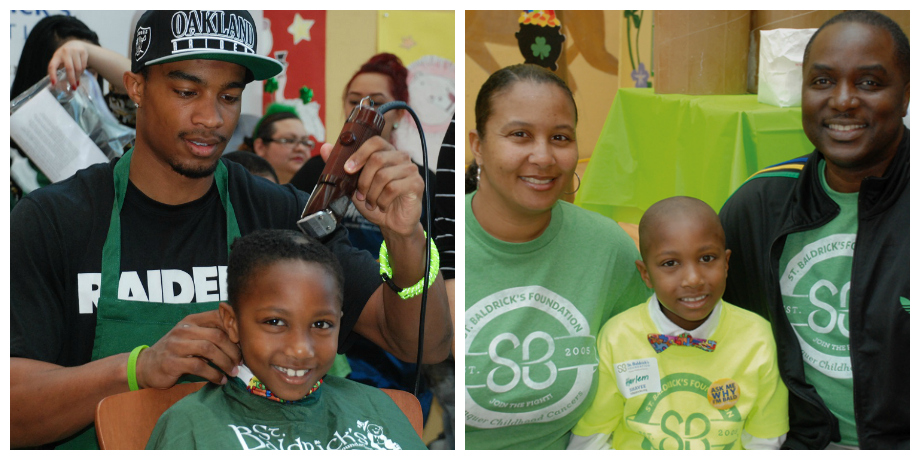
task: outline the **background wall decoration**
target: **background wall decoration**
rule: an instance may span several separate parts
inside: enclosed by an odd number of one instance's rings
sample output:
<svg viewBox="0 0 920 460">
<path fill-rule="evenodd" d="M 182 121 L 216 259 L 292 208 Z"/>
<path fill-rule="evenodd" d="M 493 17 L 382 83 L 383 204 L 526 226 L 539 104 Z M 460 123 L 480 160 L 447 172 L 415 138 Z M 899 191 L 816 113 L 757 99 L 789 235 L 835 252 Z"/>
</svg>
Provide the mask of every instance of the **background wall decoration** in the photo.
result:
<svg viewBox="0 0 920 460">
<path fill-rule="evenodd" d="M 397 55 L 409 71 L 408 81 L 410 105 L 420 119 L 426 138 L 430 171 L 435 171 L 440 147 L 455 108 L 455 73 L 454 69 L 455 49 L 455 15 L 453 11 L 398 11 L 386 10 L 377 12 L 377 52 L 388 52 Z M 394 144 L 400 149 L 408 152 L 416 163 L 423 164 L 422 150 L 416 125 L 407 112 L 394 132 Z"/>
<path fill-rule="evenodd" d="M 620 55 L 624 56 L 620 64 L 620 87 L 632 87 L 641 88 L 652 87 L 653 76 L 651 40 L 652 20 L 651 11 L 635 10 L 624 10 L 621 31 Z"/>
<path fill-rule="evenodd" d="M 389 52 L 398 55 L 406 66 L 426 55 L 434 55 L 453 61 L 455 57 L 455 15 L 453 11 L 397 11 L 387 10 L 377 12 L 378 22 L 377 34 L 378 48 L 380 52 Z"/>
<path fill-rule="evenodd" d="M 308 134 L 314 137 L 318 145 L 326 140 L 325 109 L 327 97 L 325 76 L 326 50 L 326 11 L 283 11 L 265 10 L 263 14 L 263 26 L 260 32 L 260 44 L 268 48 L 262 52 L 284 63 L 284 72 L 275 78 L 275 85 L 267 81 L 265 87 L 276 87 L 275 91 L 263 91 L 263 109 L 273 102 L 277 102 L 293 106 L 298 112 Z M 302 97 L 302 91 L 305 87 L 311 90 L 312 98 Z M 319 154 L 318 146 L 311 154 Z"/>
<path fill-rule="evenodd" d="M 438 156 L 443 139 L 455 111 L 455 67 L 452 61 L 438 56 L 426 55 L 407 65 L 408 75 L 407 81 L 409 92 L 409 104 L 419 118 L 425 135 L 429 167 L 432 172 L 436 171 Z M 407 112 L 394 132 L 395 145 L 408 153 L 419 166 L 423 164 L 421 145 L 416 124 Z"/>
<path fill-rule="evenodd" d="M 565 37 L 555 73 L 564 79 L 572 90 L 579 110 L 578 138 L 579 156 L 583 160 L 589 158 L 618 88 L 621 84 L 618 76 L 622 59 L 618 59 L 621 38 L 620 33 L 623 11 L 579 11 L 555 10 L 555 15 L 561 23 L 561 32 Z M 490 74 L 505 66 L 524 62 L 515 34 L 520 30 L 519 21 L 522 10 L 512 11 L 466 11 L 465 23 L 466 49 L 465 101 L 466 105 L 465 128 L 467 132 L 475 128 L 474 104 L 479 89 Z M 464 143 L 467 164 L 473 159 L 465 132 L 460 141 Z M 584 169 L 580 165 L 579 174 Z"/>
</svg>

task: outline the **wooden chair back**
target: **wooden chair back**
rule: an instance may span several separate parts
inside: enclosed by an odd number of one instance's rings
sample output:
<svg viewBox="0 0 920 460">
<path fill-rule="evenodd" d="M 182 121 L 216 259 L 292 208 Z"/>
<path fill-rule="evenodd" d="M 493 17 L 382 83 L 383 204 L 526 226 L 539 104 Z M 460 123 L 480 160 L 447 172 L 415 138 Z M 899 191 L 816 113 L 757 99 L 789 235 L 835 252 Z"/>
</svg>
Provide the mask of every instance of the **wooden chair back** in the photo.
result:
<svg viewBox="0 0 920 460">
<path fill-rule="evenodd" d="M 181 383 L 168 389 L 144 389 L 112 395 L 105 398 L 97 405 L 95 419 L 97 438 L 101 449 L 118 450 L 140 450 L 144 449 L 160 416 L 168 408 L 187 395 L 200 389 L 206 382 Z"/>
<path fill-rule="evenodd" d="M 416 397 L 411 393 L 405 391 L 394 389 L 382 389 L 400 408 L 409 420 L 419 437 L 422 438 L 423 428 L 423 415 L 420 403 Z"/>
</svg>

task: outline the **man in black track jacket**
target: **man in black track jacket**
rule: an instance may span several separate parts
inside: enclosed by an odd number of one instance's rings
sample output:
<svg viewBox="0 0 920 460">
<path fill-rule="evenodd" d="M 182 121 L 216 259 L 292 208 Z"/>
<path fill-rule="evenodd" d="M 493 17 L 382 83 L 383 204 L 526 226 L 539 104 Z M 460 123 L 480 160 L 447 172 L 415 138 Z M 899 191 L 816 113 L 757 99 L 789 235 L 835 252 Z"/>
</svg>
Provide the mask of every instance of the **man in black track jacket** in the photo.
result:
<svg viewBox="0 0 920 460">
<path fill-rule="evenodd" d="M 734 193 L 719 213 L 733 257 L 724 300 L 761 314 L 772 322 L 783 379 L 790 392 L 790 428 L 784 448 L 811 448 L 909 449 L 909 131 L 902 122 L 909 104 L 909 44 L 901 29 L 886 16 L 872 12 L 845 12 L 831 19 L 818 30 L 806 48 L 803 67 L 802 114 L 804 131 L 816 148 L 810 155 L 760 171 Z"/>
</svg>

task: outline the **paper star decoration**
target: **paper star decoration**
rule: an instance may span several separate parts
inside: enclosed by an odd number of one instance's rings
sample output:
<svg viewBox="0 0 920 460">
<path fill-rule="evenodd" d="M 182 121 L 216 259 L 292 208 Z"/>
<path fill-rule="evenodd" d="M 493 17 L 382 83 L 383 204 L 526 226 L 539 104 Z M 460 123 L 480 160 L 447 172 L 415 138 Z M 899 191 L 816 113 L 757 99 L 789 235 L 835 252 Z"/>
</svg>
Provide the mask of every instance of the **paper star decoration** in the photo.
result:
<svg viewBox="0 0 920 460">
<path fill-rule="evenodd" d="M 307 41 L 311 41 L 310 31 L 315 22 L 313 19 L 305 19 L 300 16 L 299 13 L 295 13 L 294 19 L 291 25 L 286 29 L 293 37 L 293 43 L 296 44 L 303 40 Z"/>
<path fill-rule="evenodd" d="M 400 46 L 401 47 L 407 50 L 409 50 L 412 48 L 417 45 L 417 43 L 413 38 L 412 36 L 408 36 L 406 37 L 402 37 L 402 42 Z"/>
</svg>

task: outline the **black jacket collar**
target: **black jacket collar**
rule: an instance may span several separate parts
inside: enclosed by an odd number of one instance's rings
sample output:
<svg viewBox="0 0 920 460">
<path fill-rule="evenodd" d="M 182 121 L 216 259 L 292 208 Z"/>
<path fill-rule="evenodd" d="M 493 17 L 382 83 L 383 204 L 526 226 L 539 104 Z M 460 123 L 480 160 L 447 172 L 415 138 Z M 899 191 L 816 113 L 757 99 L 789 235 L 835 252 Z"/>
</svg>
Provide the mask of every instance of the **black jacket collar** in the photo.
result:
<svg viewBox="0 0 920 460">
<path fill-rule="evenodd" d="M 792 206 L 793 212 L 792 221 L 786 223 L 796 232 L 800 226 L 811 227 L 825 224 L 839 213 L 839 208 L 822 187 L 820 177 L 819 161 L 825 157 L 816 149 L 809 155 L 801 174 L 803 179 L 798 181 L 792 198 L 799 206 Z M 859 206 L 860 218 L 868 218 L 884 212 L 894 204 L 909 184 L 909 129 L 905 128 L 903 136 L 899 144 L 894 158 L 882 177 L 869 177 L 863 180 L 860 190 L 860 202 Z"/>
</svg>

